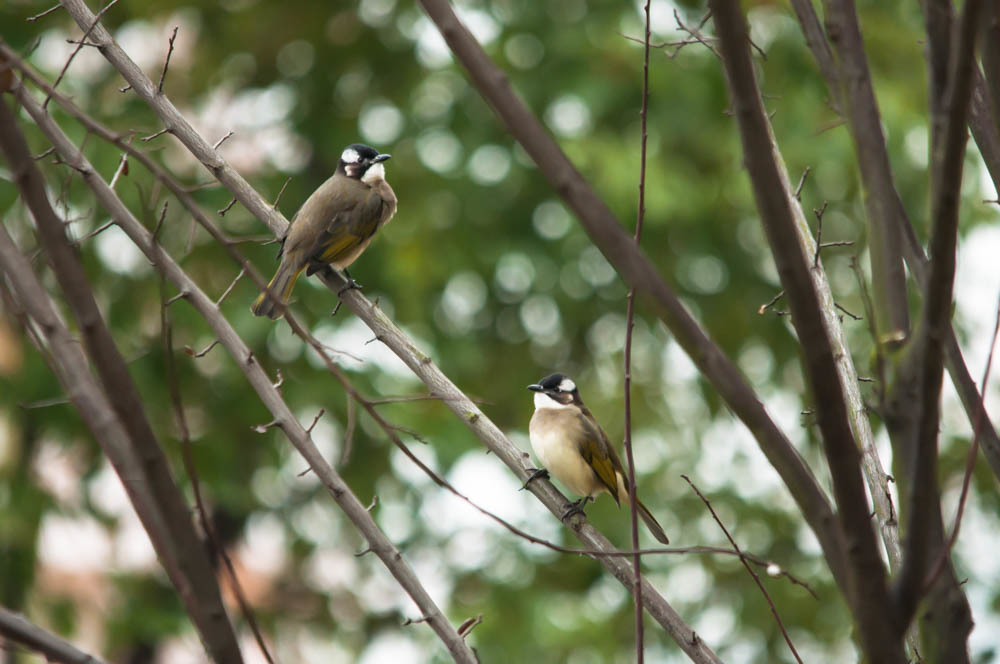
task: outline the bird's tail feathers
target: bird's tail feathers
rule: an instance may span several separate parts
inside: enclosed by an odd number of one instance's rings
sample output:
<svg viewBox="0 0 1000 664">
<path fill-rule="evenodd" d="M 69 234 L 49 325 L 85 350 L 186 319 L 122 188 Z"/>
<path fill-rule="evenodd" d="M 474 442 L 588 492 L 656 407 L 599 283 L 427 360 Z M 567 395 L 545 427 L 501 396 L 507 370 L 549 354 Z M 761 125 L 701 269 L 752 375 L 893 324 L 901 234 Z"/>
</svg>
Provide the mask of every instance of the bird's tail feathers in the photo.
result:
<svg viewBox="0 0 1000 664">
<path fill-rule="evenodd" d="M 656 519 L 644 504 L 637 499 L 636 504 L 639 515 L 642 519 L 650 532 L 658 541 L 666 545 L 669 545 L 669 539 Z"/>
<path fill-rule="evenodd" d="M 295 268 L 289 262 L 282 262 L 274 276 L 268 284 L 267 289 L 258 296 L 251 306 L 252 314 L 259 316 L 266 316 L 273 320 L 279 319 L 283 311 L 283 306 L 288 302 L 296 282 L 304 267 Z"/>
<path fill-rule="evenodd" d="M 669 544 L 669 540 L 662 528 L 655 518 L 645 505 L 637 498 L 636 505 L 639 515 L 655 539 L 664 544 Z M 624 478 L 621 473 L 618 473 L 618 495 L 616 499 L 620 506 L 624 504 L 627 508 L 630 504 L 629 492 Z"/>
</svg>

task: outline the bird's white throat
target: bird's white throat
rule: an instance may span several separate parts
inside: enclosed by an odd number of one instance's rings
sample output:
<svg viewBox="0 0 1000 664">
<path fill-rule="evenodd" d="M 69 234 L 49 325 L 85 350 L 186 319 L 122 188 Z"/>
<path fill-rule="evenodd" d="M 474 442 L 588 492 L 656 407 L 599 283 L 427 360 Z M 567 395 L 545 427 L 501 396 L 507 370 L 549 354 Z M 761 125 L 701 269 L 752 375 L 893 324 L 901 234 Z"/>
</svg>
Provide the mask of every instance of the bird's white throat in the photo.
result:
<svg viewBox="0 0 1000 664">
<path fill-rule="evenodd" d="M 536 409 L 543 409 L 547 408 L 552 409 L 564 409 L 573 408 L 573 404 L 563 404 L 557 401 L 544 392 L 536 392 L 534 396 L 534 405 Z"/>
<path fill-rule="evenodd" d="M 371 184 L 376 181 L 385 179 L 385 170 L 382 163 L 376 163 L 368 168 L 362 177 L 361 180 L 367 184 Z"/>
</svg>

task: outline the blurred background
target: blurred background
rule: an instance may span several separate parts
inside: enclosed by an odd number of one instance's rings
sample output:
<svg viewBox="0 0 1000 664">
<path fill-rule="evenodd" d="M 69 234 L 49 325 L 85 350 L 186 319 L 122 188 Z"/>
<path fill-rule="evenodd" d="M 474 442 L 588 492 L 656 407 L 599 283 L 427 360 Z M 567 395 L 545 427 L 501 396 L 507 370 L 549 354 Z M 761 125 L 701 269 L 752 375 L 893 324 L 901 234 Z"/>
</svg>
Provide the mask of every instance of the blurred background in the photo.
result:
<svg viewBox="0 0 1000 664">
<path fill-rule="evenodd" d="M 103 18 L 123 48 L 156 81 L 173 27 L 180 27 L 163 90 L 210 143 L 233 131 L 221 152 L 268 200 L 276 197 L 287 218 L 332 173 L 343 146 L 361 140 L 393 155 L 387 169 L 400 211 L 351 270 L 356 280 L 525 451 L 532 396 L 524 387 L 556 369 L 574 376 L 585 399 L 614 442 L 621 444 L 626 287 L 468 82 L 434 27 L 414 3 L 391 0 L 320 4 L 306 0 L 197 2 L 121 0 Z M 171 308 L 177 368 L 202 487 L 262 626 L 283 661 L 442 663 L 448 656 L 426 625 L 401 625 L 420 614 L 375 557 L 354 557 L 365 545 L 280 432 L 251 430 L 271 418 L 221 347 L 195 360 L 182 347 L 201 350 L 214 339 L 207 325 L 183 301 Z M 363 415 L 349 440 L 345 393 L 286 325 L 252 317 L 248 309 L 257 289 L 244 278 L 222 308 L 272 376 L 281 370 L 284 396 L 305 425 L 325 409 L 312 435 L 364 503 L 379 496 L 373 514 L 455 624 L 481 613 L 484 621 L 468 637 L 484 662 L 626 663 L 634 658 L 631 597 L 591 559 L 559 554 L 517 538 L 434 485 Z M 112 470 L 42 358 L 8 312 L 0 326 L 0 603 L 115 662 L 186 662 L 201 659 L 199 642 Z M 649 151 L 644 249 L 718 343 L 735 360 L 820 478 L 828 485 L 787 316 L 757 312 L 780 288 L 753 203 L 719 60 L 702 45 L 653 49 L 650 65 Z M 775 472 L 659 322 L 640 306 L 633 344 L 633 418 L 639 491 L 676 545 L 726 545 L 722 533 L 679 475 L 686 474 L 704 491 L 743 548 L 774 561 L 808 583 L 820 600 L 782 578 L 764 581 L 805 661 L 853 661 L 850 619 L 815 542 Z M 639 165 L 642 46 L 641 4 L 586 0 L 474 0 L 457 2 L 458 13 L 630 233 L 635 226 Z M 863 216 L 853 150 L 786 1 L 748 4 L 761 84 L 791 179 L 811 168 L 801 192 L 806 213 L 827 203 L 822 239 L 857 243 L 824 251 L 823 261 L 839 303 L 858 316 L 864 313 L 851 256 L 867 268 Z M 928 130 L 922 18 L 916 3 L 858 2 L 898 189 L 922 237 L 928 217 Z M 89 275 L 180 481 L 189 491 L 167 389 L 160 326 L 161 280 L 124 234 L 113 227 L 80 245 Z M 735 558 L 686 555 L 644 558 L 649 579 L 725 661 L 792 662 L 763 597 Z M 570 545 L 576 542 L 441 403 L 425 400 L 379 406 L 391 421 L 420 433 L 413 450 L 476 502 L 535 535 Z M 971 142 L 965 178 L 956 321 L 971 373 L 982 375 L 1000 283 L 997 193 Z M 372 398 L 425 394 L 424 386 L 346 310 L 331 318 L 335 297 L 314 278 L 299 282 L 294 307 L 320 340 L 334 347 L 355 384 Z M 995 481 L 985 466 L 977 469 L 956 556 L 977 624 L 970 640 L 978 662 L 995 661 L 1000 575 L 993 534 L 1000 529 Z M 86 111 L 119 132 L 155 133 L 160 121 L 95 50 L 83 48 L 58 87 Z M 0 7 L 1 36 L 53 81 L 81 34 L 63 10 L 27 23 L 52 3 L 11 0 Z M 160 239 L 210 296 L 220 296 L 240 269 L 171 201 Z M 946 384 L 941 465 L 946 524 L 954 513 L 971 426 Z M 47 159 L 41 162 L 72 236 L 81 238 L 109 220 L 80 181 Z M 264 226 L 237 204 L 217 221 L 265 274 L 273 272 L 277 249 Z M 135 162 L 117 191 L 151 228 L 165 195 Z M 190 186 L 213 182 L 200 165 L 168 134 L 141 146 Z M 694 26 L 706 12 L 701 3 L 652 2 L 653 42 L 682 41 L 675 16 Z M 25 253 L 39 246 L 3 164 L 0 215 Z M 108 179 L 121 156 L 52 104 L 53 114 Z M 605 496 L 587 509 L 591 520 L 621 548 L 629 545 L 628 515 Z M 872 345 L 866 322 L 843 320 L 861 375 L 870 374 Z M 647 662 L 686 660 L 658 628 L 647 629 Z M 208 212 L 225 207 L 231 196 L 217 185 L 194 192 Z M 235 608 L 248 662 L 263 661 Z M 22 124 L 38 153 L 48 146 L 27 120 Z M 997 413 L 1000 393 L 994 378 L 986 402 Z M 6 662 L 36 661 L 27 654 L 7 650 Z M 48 284 L 54 283 L 40 257 L 34 262 Z M 885 465 L 892 457 L 880 431 Z"/>
</svg>

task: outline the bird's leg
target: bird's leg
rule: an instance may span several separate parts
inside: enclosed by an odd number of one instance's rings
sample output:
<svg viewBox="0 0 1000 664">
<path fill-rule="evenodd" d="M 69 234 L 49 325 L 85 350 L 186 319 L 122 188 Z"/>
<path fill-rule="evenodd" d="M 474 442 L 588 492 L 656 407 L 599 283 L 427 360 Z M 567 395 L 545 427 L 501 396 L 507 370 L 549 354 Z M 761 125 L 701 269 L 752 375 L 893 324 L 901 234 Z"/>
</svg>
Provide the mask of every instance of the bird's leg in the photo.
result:
<svg viewBox="0 0 1000 664">
<path fill-rule="evenodd" d="M 342 295 L 346 291 L 354 289 L 362 290 L 362 285 L 355 281 L 346 268 L 342 270 L 343 274 L 347 281 L 347 285 L 338 292 L 338 296 Z"/>
<path fill-rule="evenodd" d="M 358 290 L 362 289 L 362 285 L 355 281 L 346 268 L 342 271 L 347 283 L 344 287 L 337 291 L 337 295 L 340 300 L 330 315 L 335 316 L 343 304 L 342 295 L 349 290 L 358 289 Z M 326 265 L 325 270 L 332 274 L 334 270 L 331 265 Z"/>
<path fill-rule="evenodd" d="M 531 471 L 529 476 L 524 483 L 520 490 L 525 490 L 531 482 L 537 479 L 549 479 L 549 472 L 544 468 L 531 468 L 525 470 Z"/>
<path fill-rule="evenodd" d="M 592 500 L 592 497 L 588 496 L 584 496 L 578 500 L 567 504 L 567 508 L 560 520 L 565 521 L 570 517 L 575 514 L 585 515 L 583 508 L 588 501 Z"/>
</svg>

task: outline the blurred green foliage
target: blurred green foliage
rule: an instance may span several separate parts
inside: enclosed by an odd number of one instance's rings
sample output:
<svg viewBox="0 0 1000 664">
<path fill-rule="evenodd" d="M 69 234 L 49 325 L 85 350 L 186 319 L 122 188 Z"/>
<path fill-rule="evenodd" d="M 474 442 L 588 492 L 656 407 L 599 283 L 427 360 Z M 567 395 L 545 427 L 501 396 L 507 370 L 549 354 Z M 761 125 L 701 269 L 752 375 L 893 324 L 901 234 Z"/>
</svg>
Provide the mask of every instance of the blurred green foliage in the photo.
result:
<svg viewBox="0 0 1000 664">
<path fill-rule="evenodd" d="M 155 81 L 173 25 L 181 28 L 163 90 L 210 142 L 236 130 L 221 151 L 264 196 L 273 199 L 290 177 L 279 206 L 287 217 L 332 171 L 343 146 L 360 139 L 394 155 L 386 170 L 400 201 L 398 215 L 351 270 L 368 294 L 410 332 L 448 375 L 524 448 L 532 400 L 523 387 L 555 369 L 575 375 L 583 396 L 614 440 L 621 438 L 625 288 L 447 54 L 433 27 L 413 3 L 226 0 L 218 3 L 120 1 L 104 21 Z M 443 651 L 424 626 L 399 627 L 415 610 L 373 557 L 352 558 L 365 545 L 334 507 L 280 434 L 251 430 L 271 418 L 221 346 L 194 360 L 182 348 L 202 349 L 213 339 L 207 325 L 183 301 L 170 308 L 179 378 L 203 487 L 224 535 L 244 561 L 260 620 L 285 661 L 376 661 L 381 647 L 409 643 L 400 661 L 445 661 Z M 756 310 L 779 290 L 756 215 L 718 59 L 701 45 L 652 50 L 645 251 L 727 353 L 735 358 L 821 478 L 826 477 L 812 429 L 788 319 Z M 482 612 L 484 620 L 469 637 L 484 662 L 629 662 L 633 635 L 631 604 L 624 590 L 587 557 L 560 556 L 517 539 L 421 481 L 371 422 L 361 416 L 342 473 L 363 502 L 380 496 L 375 514 L 455 623 Z M 800 516 L 751 439 L 692 369 L 662 326 L 640 308 L 635 337 L 634 415 L 640 491 L 677 545 L 723 544 L 722 535 L 678 475 L 686 473 L 707 493 L 740 543 L 805 580 L 821 599 L 779 578 L 764 581 L 797 645 L 810 662 L 852 657 L 850 617 Z M 0 599 L 70 637 L 89 624 L 113 661 L 140 661 L 191 630 L 162 574 L 146 566 L 119 568 L 123 551 L 113 548 L 100 579 L 102 601 L 91 609 L 44 564 L 39 535 L 49 517 L 93 518 L 110 533 L 121 533 L 124 516 L 100 501 L 108 467 L 72 406 L 44 404 L 63 394 L 44 361 L 9 314 L 0 328 Z M 524 100 L 544 118 L 568 154 L 629 230 L 636 219 L 641 79 L 641 20 L 637 5 L 595 0 L 485 0 L 458 3 L 463 15 Z M 863 308 L 848 258 L 864 253 L 864 221 L 850 138 L 826 100 L 825 88 L 786 2 L 747 3 L 755 41 L 767 54 L 757 71 L 792 180 L 809 167 L 801 198 L 807 211 L 828 202 L 822 238 L 858 242 L 823 254 L 839 303 L 859 315 Z M 926 79 L 918 4 L 867 1 L 859 3 L 876 86 L 900 194 L 921 234 L 927 217 Z M 81 244 L 81 255 L 158 433 L 186 487 L 165 378 L 160 322 L 161 283 L 151 267 L 112 229 Z M 674 555 L 646 559 L 651 580 L 726 661 L 792 661 L 763 599 L 735 559 Z M 412 445 L 480 503 L 525 506 L 509 518 L 545 536 L 571 542 L 538 504 L 519 495 L 509 474 L 441 403 L 418 401 L 380 406 L 386 416 L 429 441 Z M 334 460 L 342 454 L 347 417 L 345 395 L 284 326 L 250 316 L 253 284 L 243 279 L 222 309 L 273 376 L 281 370 L 284 396 L 305 424 L 323 407 L 317 438 Z M 342 356 L 356 385 L 374 397 L 420 394 L 425 390 L 345 311 L 330 319 L 335 297 L 311 279 L 298 285 L 295 306 L 323 341 L 366 362 Z M 91 49 L 84 49 L 59 87 L 86 111 L 119 132 L 155 133 L 160 126 L 154 114 Z M 2 37 L 53 80 L 79 31 L 62 10 L 26 23 L 49 4 L 14 0 L 0 7 Z M 162 233 L 163 243 L 210 295 L 221 295 L 239 270 L 172 199 Z M 77 238 L 107 221 L 81 182 L 49 158 L 40 161 Z M 259 242 L 267 230 L 238 205 L 218 220 L 263 273 L 275 268 L 276 245 Z M 150 228 L 167 197 L 134 162 L 117 191 Z M 169 135 L 141 144 L 189 185 L 209 182 L 209 176 Z M 52 104 L 56 118 L 107 178 L 121 156 Z M 38 247 L 12 184 L 3 180 L 0 192 L 4 223 L 27 253 Z M 622 547 L 628 542 L 627 517 L 604 498 L 589 508 L 590 518 Z M 987 218 L 972 157 L 962 232 Z M 653 2 L 654 41 L 677 41 L 672 2 Z M 657 629 L 646 629 L 648 661 L 680 661 L 679 650 Z M 844 321 L 862 374 L 872 347 L 864 321 Z M 960 474 L 967 433 L 945 446 L 942 468 Z M 194 193 L 206 210 L 223 209 L 231 197 L 217 185 Z M 706 9 L 697 1 L 677 8 L 685 23 L 697 24 Z M 68 468 L 59 491 L 46 479 L 53 457 Z M 25 120 L 33 150 L 44 151 L 45 139 Z M 476 492 L 478 482 L 503 488 L 493 500 Z M 974 488 L 993 495 L 993 479 L 984 473 Z M 34 263 L 51 286 L 43 258 Z M 279 562 L 254 568 L 257 556 Z"/>
</svg>

